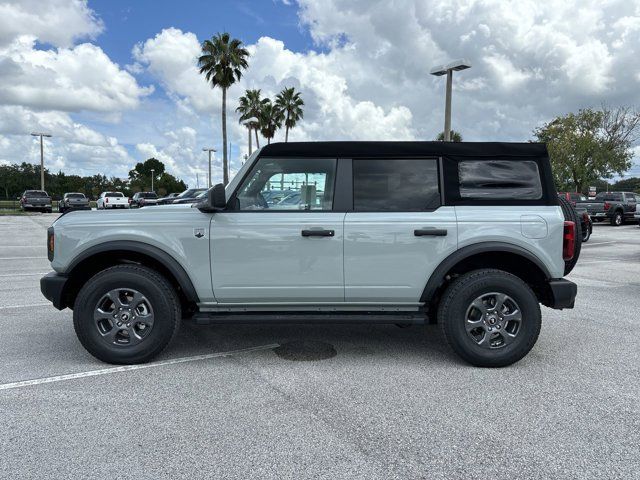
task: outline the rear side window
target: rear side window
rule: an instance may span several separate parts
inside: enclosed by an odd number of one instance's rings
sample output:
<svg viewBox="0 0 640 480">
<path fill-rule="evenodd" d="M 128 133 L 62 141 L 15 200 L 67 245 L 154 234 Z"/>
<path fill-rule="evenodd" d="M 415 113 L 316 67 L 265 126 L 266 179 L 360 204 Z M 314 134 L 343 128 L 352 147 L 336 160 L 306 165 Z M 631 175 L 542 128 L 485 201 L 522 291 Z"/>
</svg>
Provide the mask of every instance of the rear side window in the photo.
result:
<svg viewBox="0 0 640 480">
<path fill-rule="evenodd" d="M 436 159 L 408 159 L 396 160 L 392 159 L 368 160 L 364 159 L 360 160 L 353 159 L 353 177 L 354 211 L 417 211 L 432 210 L 440 206 L 440 197 L 438 185 L 438 168 Z"/>
<path fill-rule="evenodd" d="M 618 201 L 618 202 L 622 201 L 622 194 L 617 192 L 612 193 L 610 192 L 601 192 L 596 195 L 595 200 L 598 201 Z"/>
<path fill-rule="evenodd" d="M 501 160 L 466 160 L 459 162 L 458 169 L 460 198 L 464 199 L 495 200 L 538 200 L 542 198 L 542 187 L 538 167 L 535 161 Z"/>
</svg>

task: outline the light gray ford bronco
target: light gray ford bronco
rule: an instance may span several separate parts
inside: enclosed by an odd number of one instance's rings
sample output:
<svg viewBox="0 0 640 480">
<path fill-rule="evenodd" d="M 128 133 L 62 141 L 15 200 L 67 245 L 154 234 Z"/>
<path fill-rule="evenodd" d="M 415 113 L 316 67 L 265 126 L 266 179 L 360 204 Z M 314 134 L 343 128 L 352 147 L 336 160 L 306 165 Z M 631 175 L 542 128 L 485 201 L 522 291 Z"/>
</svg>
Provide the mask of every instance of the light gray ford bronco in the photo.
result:
<svg viewBox="0 0 640 480">
<path fill-rule="evenodd" d="M 572 207 L 556 196 L 547 149 L 543 144 L 411 142 L 321 142 L 271 144 L 252 154 L 228 186 L 215 185 L 203 202 L 193 205 L 169 205 L 135 210 L 70 212 L 57 219 L 48 231 L 48 254 L 54 271 L 41 279 L 41 290 L 57 309 L 71 308 L 77 337 L 91 354 L 106 362 L 126 364 L 149 361 L 168 345 L 184 318 L 200 323 L 285 322 L 318 322 L 439 323 L 447 342 L 465 360 L 477 366 L 498 367 L 512 364 L 526 355 L 535 344 L 541 327 L 540 304 L 556 309 L 573 308 L 577 286 L 563 277 L 573 268 L 579 253 L 580 224 Z"/>
</svg>

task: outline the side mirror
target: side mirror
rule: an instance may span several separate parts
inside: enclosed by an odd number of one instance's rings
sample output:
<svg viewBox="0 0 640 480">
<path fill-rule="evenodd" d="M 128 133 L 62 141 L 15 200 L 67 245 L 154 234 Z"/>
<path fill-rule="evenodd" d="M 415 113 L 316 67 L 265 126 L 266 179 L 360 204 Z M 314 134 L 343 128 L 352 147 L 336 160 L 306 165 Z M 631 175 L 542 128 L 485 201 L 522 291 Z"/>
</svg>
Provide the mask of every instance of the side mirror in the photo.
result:
<svg viewBox="0 0 640 480">
<path fill-rule="evenodd" d="M 224 184 L 221 183 L 216 185 L 209 189 L 208 194 L 208 198 L 196 206 L 202 211 L 213 212 L 221 210 L 225 208 L 227 204 L 226 201 L 226 197 L 225 188 Z"/>
</svg>

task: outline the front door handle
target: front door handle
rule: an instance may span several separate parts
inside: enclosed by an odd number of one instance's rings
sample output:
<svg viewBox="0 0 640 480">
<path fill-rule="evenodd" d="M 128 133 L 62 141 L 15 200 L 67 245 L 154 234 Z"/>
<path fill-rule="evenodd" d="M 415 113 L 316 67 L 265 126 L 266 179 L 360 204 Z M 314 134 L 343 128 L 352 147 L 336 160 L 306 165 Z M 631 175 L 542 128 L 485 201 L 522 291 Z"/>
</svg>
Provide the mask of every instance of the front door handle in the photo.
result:
<svg viewBox="0 0 640 480">
<path fill-rule="evenodd" d="M 414 235 L 417 236 L 446 236 L 447 234 L 447 229 L 430 228 L 426 228 L 424 229 L 418 229 L 414 230 Z"/>
<path fill-rule="evenodd" d="M 310 237 L 314 236 L 321 237 L 332 237 L 336 234 L 334 230 L 317 229 L 306 229 L 301 231 L 301 235 L 304 237 Z"/>
</svg>

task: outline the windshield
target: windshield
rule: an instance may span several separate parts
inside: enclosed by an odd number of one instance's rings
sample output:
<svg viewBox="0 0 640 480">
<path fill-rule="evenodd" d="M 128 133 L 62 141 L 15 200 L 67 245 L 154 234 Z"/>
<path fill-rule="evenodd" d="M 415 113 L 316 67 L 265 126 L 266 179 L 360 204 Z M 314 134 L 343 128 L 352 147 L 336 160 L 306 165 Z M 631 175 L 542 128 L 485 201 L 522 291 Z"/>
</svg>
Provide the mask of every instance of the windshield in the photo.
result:
<svg viewBox="0 0 640 480">
<path fill-rule="evenodd" d="M 206 189 L 202 188 L 191 188 L 193 189 L 188 189 L 183 192 L 176 197 L 177 198 L 192 198 L 196 196 L 198 194 L 204 191 L 206 191 Z"/>
<path fill-rule="evenodd" d="M 26 191 L 25 194 L 26 197 L 45 197 L 49 195 L 46 192 L 42 191 Z"/>
<path fill-rule="evenodd" d="M 105 197 L 109 197 L 114 198 L 124 197 L 123 193 L 119 192 L 106 192 L 105 195 Z"/>
</svg>

